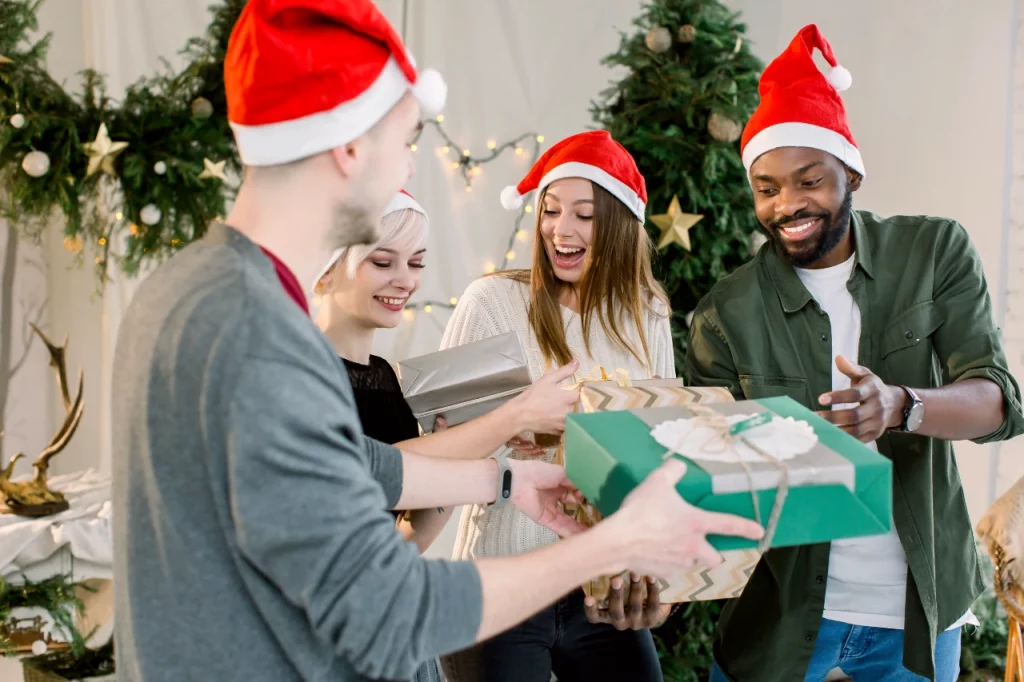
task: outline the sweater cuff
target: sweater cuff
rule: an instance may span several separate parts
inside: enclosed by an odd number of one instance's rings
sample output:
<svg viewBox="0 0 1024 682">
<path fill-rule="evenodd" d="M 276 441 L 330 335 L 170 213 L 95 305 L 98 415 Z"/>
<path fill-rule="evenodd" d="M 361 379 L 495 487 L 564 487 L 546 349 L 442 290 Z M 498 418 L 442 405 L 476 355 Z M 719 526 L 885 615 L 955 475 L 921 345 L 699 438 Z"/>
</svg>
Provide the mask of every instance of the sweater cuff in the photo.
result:
<svg viewBox="0 0 1024 682">
<path fill-rule="evenodd" d="M 398 504 L 403 488 L 403 464 L 401 451 L 397 448 L 368 437 L 364 436 L 364 447 L 370 462 L 370 471 L 371 475 L 383 489 L 387 500 L 388 509 L 394 509 Z"/>
</svg>

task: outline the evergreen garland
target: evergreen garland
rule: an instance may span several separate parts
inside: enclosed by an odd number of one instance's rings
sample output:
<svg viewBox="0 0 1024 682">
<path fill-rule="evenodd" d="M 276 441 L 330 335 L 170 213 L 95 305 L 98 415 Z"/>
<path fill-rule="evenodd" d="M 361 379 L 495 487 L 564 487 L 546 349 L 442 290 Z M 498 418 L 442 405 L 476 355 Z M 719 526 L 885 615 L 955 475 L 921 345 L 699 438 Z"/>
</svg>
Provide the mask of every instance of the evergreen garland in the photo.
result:
<svg viewBox="0 0 1024 682">
<path fill-rule="evenodd" d="M 125 239 L 124 255 L 116 258 L 115 267 L 132 275 L 150 260 L 158 262 L 204 233 L 209 222 L 223 214 L 232 189 L 216 178 L 199 178 L 205 160 L 226 162 L 228 172 L 241 171 L 227 119 L 222 69 L 228 38 L 246 0 L 227 0 L 211 9 L 213 18 L 205 37 L 190 40 L 183 51 L 189 63 L 183 70 L 141 79 L 129 87 L 122 101 L 116 102 L 105 93 L 103 76 L 90 69 L 82 73 L 80 92 L 71 95 L 46 72 L 45 63 L 50 35 L 32 44 L 28 34 L 37 28 L 36 12 L 41 0 L 0 0 L 0 61 L 0 184 L 6 192 L 0 212 L 28 235 L 37 237 L 57 212 L 65 219 L 65 245 L 70 251 L 94 254 L 99 277 L 104 278 L 113 239 Z M 95 139 L 102 123 L 112 140 L 129 144 L 113 161 L 114 175 L 100 171 L 87 176 L 89 158 L 82 147 Z M 49 171 L 34 178 L 21 167 L 27 155 L 38 150 L 49 157 Z"/>
<path fill-rule="evenodd" d="M 758 103 L 758 83 L 763 64 L 753 55 L 744 37 L 746 26 L 719 0 L 652 0 L 634 22 L 637 32 L 622 35 L 618 51 L 604 59 L 602 64 L 627 70 L 624 78 L 604 91 L 591 108 L 595 121 L 631 152 L 647 182 L 649 214 L 664 214 L 674 196 L 678 196 L 683 212 L 705 216 L 690 232 L 692 251 L 671 243 L 656 261 L 655 274 L 670 296 L 675 317 L 673 326 L 678 368 L 685 366 L 686 316 L 719 279 L 750 258 L 752 237 L 758 230 L 749 184 L 739 151 L 739 133 Z M 649 225 L 656 244 L 661 232 Z"/>
</svg>

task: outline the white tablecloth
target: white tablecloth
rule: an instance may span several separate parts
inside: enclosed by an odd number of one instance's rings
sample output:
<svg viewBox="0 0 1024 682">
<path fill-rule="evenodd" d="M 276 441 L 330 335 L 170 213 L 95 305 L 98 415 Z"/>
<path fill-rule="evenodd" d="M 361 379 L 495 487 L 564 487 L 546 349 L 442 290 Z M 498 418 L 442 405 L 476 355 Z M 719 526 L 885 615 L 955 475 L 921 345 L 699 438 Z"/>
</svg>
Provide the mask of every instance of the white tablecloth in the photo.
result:
<svg viewBox="0 0 1024 682">
<path fill-rule="evenodd" d="M 74 582 L 93 578 L 112 579 L 112 553 L 110 480 L 92 469 L 51 478 L 49 487 L 64 493 L 70 505 L 68 510 L 56 515 L 36 519 L 21 517 L 8 513 L 0 514 L 0 576 L 12 582 L 21 582 L 22 576 L 34 582 L 62 573 L 71 573 Z"/>
</svg>

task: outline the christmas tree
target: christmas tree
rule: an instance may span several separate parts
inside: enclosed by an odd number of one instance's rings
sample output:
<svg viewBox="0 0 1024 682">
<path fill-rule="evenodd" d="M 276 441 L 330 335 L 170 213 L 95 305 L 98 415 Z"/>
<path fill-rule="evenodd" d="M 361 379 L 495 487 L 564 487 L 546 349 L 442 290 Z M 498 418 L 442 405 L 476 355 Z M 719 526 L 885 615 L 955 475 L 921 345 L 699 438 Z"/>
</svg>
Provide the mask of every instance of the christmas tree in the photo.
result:
<svg viewBox="0 0 1024 682">
<path fill-rule="evenodd" d="M 683 370 L 688 314 L 719 279 L 750 258 L 757 228 L 749 185 L 739 152 L 741 129 L 758 103 L 758 81 L 763 65 L 751 52 L 738 16 L 716 0 L 655 0 L 645 6 L 632 34 L 623 34 L 618 51 L 602 60 L 605 65 L 629 69 L 624 78 L 604 91 L 591 110 L 595 120 L 632 153 L 648 184 L 648 230 L 661 251 L 654 270 L 672 300 L 678 369 Z"/>
<path fill-rule="evenodd" d="M 758 81 L 763 65 L 751 52 L 737 15 L 716 0 L 655 0 L 646 5 L 634 23 L 637 31 L 622 36 L 618 51 L 603 60 L 603 65 L 627 68 L 626 76 L 603 92 L 591 110 L 595 120 L 631 152 L 646 180 L 648 193 L 648 229 L 661 254 L 655 261 L 655 274 L 671 297 L 678 371 L 684 368 L 688 314 L 719 279 L 750 258 L 759 233 L 746 174 L 738 148 L 742 127 L 758 103 Z M 684 605 L 654 632 L 666 681 L 695 682 L 709 678 L 715 626 L 721 602 L 694 602 Z"/>
</svg>

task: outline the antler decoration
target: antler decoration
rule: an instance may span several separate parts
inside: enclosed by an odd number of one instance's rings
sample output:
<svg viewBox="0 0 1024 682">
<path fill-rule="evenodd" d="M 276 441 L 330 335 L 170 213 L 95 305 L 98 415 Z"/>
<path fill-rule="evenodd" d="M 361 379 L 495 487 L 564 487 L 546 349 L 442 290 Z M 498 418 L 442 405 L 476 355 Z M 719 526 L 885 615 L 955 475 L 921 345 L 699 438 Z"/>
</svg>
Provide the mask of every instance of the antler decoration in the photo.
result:
<svg viewBox="0 0 1024 682">
<path fill-rule="evenodd" d="M 58 384 L 65 411 L 65 417 L 63 423 L 33 463 L 34 475 L 30 481 L 12 481 L 14 467 L 17 461 L 24 457 L 24 453 L 17 453 L 0 473 L 0 490 L 8 507 L 13 513 L 25 516 L 47 516 L 66 510 L 69 506 L 61 492 L 50 490 L 48 486 L 48 473 L 50 460 L 65 448 L 80 423 L 84 409 L 83 394 L 84 373 L 80 368 L 76 396 L 72 399 L 69 390 L 65 354 L 67 339 L 63 345 L 57 346 L 35 325 L 31 324 L 32 328 L 44 343 L 50 355 L 50 366 L 56 369 Z"/>
</svg>

